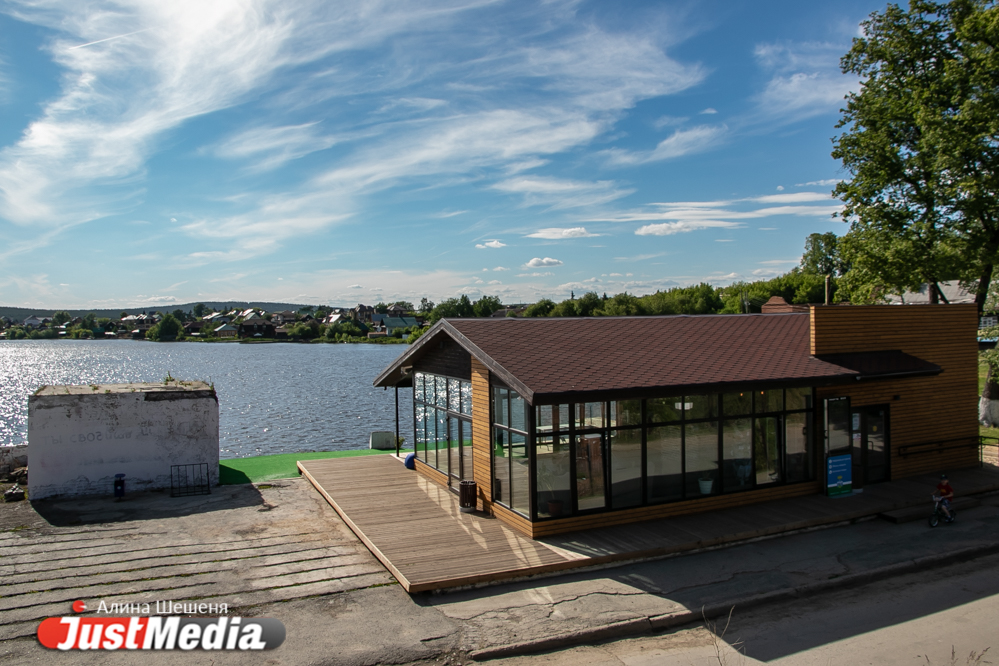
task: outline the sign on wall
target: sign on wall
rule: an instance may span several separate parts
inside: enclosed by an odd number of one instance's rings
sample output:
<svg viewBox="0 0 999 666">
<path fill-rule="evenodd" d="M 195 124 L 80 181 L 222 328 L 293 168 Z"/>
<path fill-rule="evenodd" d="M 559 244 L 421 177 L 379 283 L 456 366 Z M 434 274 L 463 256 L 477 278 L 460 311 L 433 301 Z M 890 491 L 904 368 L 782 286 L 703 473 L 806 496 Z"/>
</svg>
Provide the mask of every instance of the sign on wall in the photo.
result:
<svg viewBox="0 0 999 666">
<path fill-rule="evenodd" d="M 852 457 L 850 454 L 828 457 L 827 460 L 827 495 L 831 497 L 843 495 L 847 495 L 852 493 Z"/>
</svg>

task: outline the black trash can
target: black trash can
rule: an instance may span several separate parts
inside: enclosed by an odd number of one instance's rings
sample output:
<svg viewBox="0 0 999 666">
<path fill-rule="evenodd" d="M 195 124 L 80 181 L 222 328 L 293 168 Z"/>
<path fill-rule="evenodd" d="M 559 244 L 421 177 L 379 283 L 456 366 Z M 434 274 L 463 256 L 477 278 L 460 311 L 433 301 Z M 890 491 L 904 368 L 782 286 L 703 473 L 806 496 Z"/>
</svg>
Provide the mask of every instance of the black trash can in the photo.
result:
<svg viewBox="0 0 999 666">
<path fill-rule="evenodd" d="M 459 499 L 460 511 L 465 513 L 475 511 L 477 506 L 477 485 L 475 481 L 461 481 L 459 487 Z"/>
</svg>

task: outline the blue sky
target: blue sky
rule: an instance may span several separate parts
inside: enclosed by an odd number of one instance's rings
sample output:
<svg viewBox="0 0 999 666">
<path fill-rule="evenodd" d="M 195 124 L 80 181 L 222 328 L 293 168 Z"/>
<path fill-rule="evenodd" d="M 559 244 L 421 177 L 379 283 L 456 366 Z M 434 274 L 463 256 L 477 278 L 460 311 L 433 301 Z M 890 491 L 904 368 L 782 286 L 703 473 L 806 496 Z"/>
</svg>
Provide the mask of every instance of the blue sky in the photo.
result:
<svg viewBox="0 0 999 666">
<path fill-rule="evenodd" d="M 884 6 L 873 2 L 526 2 L 434 0 L 380 2 L 158 1 L 87 2 L 41 0 L 0 4 L 0 304 L 47 308 L 157 306 L 202 300 L 261 300 L 335 304 L 492 294 L 511 304 L 587 291 L 642 293 L 704 281 L 718 285 L 780 274 L 796 264 L 808 233 L 845 230 L 829 192 L 843 173 L 829 155 L 843 96 L 858 83 L 839 72 L 838 63 L 866 15 Z"/>
</svg>

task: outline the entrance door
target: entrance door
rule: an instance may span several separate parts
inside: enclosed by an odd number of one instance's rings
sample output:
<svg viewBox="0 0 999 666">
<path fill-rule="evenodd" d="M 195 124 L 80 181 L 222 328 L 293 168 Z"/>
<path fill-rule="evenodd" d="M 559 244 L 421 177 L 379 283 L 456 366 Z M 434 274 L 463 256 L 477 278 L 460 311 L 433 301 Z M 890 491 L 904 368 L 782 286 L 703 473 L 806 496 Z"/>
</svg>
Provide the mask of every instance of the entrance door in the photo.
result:
<svg viewBox="0 0 999 666">
<path fill-rule="evenodd" d="M 889 480 L 889 459 L 887 430 L 888 426 L 888 405 L 883 405 L 855 408 L 852 415 L 853 467 L 854 487 L 862 487 L 862 485 Z"/>
<path fill-rule="evenodd" d="M 754 440 L 754 449 L 756 484 L 758 486 L 780 482 L 782 478 L 782 468 L 780 438 L 781 430 L 780 425 L 781 417 L 763 417 L 755 419 L 756 429 Z"/>
<path fill-rule="evenodd" d="M 604 466 L 604 439 L 602 434 L 576 435 L 575 450 L 575 466 L 577 510 L 581 512 L 597 509 L 603 509 L 606 505 L 606 496 Z"/>
<path fill-rule="evenodd" d="M 473 466 L 471 432 L 471 423 L 449 415 L 448 420 L 448 436 L 449 440 L 448 455 L 449 464 L 448 469 L 452 485 L 457 485 L 454 481 L 473 480 Z"/>
</svg>

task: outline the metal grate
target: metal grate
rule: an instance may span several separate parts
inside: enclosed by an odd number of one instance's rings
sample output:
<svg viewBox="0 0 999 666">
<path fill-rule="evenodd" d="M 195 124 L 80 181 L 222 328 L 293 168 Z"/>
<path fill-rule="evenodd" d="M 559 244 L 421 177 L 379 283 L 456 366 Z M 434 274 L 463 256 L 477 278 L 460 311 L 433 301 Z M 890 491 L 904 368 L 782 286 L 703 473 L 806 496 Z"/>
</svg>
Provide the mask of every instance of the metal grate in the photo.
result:
<svg viewBox="0 0 999 666">
<path fill-rule="evenodd" d="M 201 464 L 171 465 L 171 496 L 176 497 L 196 495 L 211 494 L 208 463 L 199 463 Z"/>
</svg>

